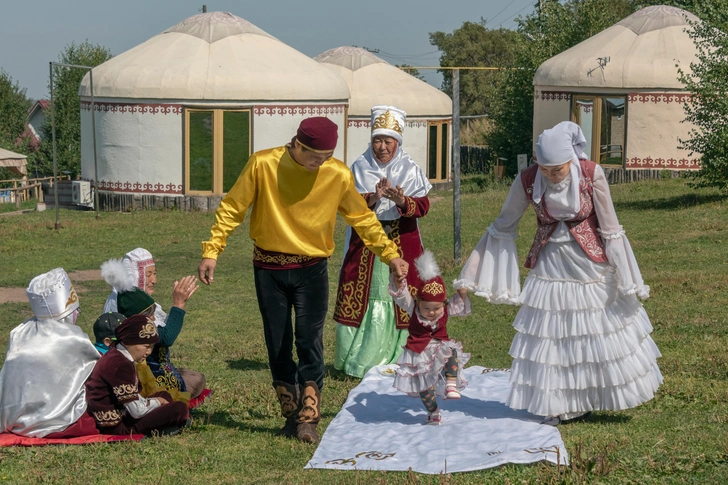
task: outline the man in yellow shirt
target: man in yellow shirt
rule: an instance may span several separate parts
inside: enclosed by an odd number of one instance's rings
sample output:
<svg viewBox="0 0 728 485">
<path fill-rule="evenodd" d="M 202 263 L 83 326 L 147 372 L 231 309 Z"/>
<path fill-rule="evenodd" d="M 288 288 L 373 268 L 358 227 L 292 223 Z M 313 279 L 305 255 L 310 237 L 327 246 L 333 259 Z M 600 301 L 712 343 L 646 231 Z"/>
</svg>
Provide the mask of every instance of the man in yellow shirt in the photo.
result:
<svg viewBox="0 0 728 485">
<path fill-rule="evenodd" d="M 197 269 L 204 284 L 212 284 L 217 257 L 224 249 L 227 238 L 242 221 L 251 205 L 250 236 L 255 242 L 253 260 L 256 291 L 263 324 L 273 382 L 286 422 L 280 434 L 296 437 L 303 442 L 318 442 L 316 427 L 320 419 L 320 391 L 324 381 L 323 328 L 328 308 L 328 283 L 327 260 L 334 250 L 333 236 L 337 212 L 355 229 L 368 248 L 394 271 L 398 280 L 406 278 L 408 267 L 395 243 L 388 239 L 376 217 L 357 190 L 350 169 L 342 162 L 332 157 L 337 141 L 337 126 L 326 117 L 313 117 L 302 121 L 295 136 L 288 145 L 254 153 L 235 184 L 217 208 L 210 239 L 202 244 L 202 261 Z M 292 356 L 294 337 L 299 363 L 295 363 Z M 292 308 L 296 316 L 294 325 L 291 313 Z"/>
</svg>

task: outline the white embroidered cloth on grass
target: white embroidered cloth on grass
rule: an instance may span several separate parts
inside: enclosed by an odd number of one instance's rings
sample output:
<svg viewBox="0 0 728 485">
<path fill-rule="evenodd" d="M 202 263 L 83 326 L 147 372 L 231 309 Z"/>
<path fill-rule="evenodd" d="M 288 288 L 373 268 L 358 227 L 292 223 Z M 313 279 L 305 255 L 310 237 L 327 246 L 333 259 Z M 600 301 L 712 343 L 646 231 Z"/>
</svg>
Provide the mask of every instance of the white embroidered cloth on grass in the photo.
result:
<svg viewBox="0 0 728 485">
<path fill-rule="evenodd" d="M 403 471 L 410 469 L 417 472 L 433 474 L 470 471 L 493 467 L 509 463 L 530 463 L 545 460 L 555 463 L 567 464 L 569 459 L 558 428 L 539 424 L 542 418 L 525 412 L 509 409 L 504 403 L 509 391 L 509 372 L 491 370 L 476 366 L 465 369 L 465 376 L 469 383 L 460 400 L 438 400 L 443 417 L 441 426 L 425 426 L 426 412 L 420 399 L 408 397 L 392 387 L 394 365 L 381 365 L 371 369 L 358 386 L 351 391 L 342 409 L 327 428 L 316 451 L 305 468 L 380 470 Z"/>
</svg>

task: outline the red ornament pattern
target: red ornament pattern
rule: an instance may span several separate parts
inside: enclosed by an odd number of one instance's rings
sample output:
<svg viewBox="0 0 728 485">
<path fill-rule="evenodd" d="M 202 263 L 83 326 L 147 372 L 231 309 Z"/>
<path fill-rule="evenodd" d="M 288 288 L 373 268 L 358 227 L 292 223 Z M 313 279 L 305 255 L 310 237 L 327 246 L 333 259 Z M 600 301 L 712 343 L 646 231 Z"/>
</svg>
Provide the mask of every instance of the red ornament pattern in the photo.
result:
<svg viewBox="0 0 728 485">
<path fill-rule="evenodd" d="M 360 120 L 348 119 L 348 128 L 368 128 L 372 125 L 370 120 Z M 421 121 L 406 121 L 406 128 L 422 128 L 427 127 L 427 122 Z M 437 120 L 440 121 L 451 122 L 451 119 L 445 119 L 443 120 Z"/>
<path fill-rule="evenodd" d="M 570 101 L 571 97 L 571 92 L 553 91 L 541 91 L 540 94 L 540 99 L 548 101 Z M 539 93 L 537 90 L 535 97 L 537 98 L 539 97 Z"/>
<path fill-rule="evenodd" d="M 674 102 L 682 104 L 692 99 L 692 94 L 688 93 L 652 93 L 645 92 L 641 93 L 629 93 L 628 98 L 630 103 L 664 103 L 668 104 Z"/>
<path fill-rule="evenodd" d="M 342 104 L 337 104 L 333 105 L 275 105 L 255 106 L 253 109 L 255 115 L 262 116 L 264 115 L 271 116 L 279 115 L 284 116 L 293 116 L 297 115 L 312 116 L 323 116 L 337 114 L 343 114 L 346 105 Z"/>
<path fill-rule="evenodd" d="M 182 194 L 182 185 L 175 184 L 151 183 L 130 182 L 112 181 L 104 181 L 102 180 L 98 182 L 99 190 L 124 193 L 140 193 L 163 194 Z"/>
<path fill-rule="evenodd" d="M 696 158 L 691 159 L 683 158 L 679 159 L 673 158 L 666 159 L 662 158 L 653 158 L 648 156 L 644 158 L 634 157 L 627 159 L 626 164 L 626 168 L 631 169 L 668 169 L 691 170 L 700 170 L 700 160 Z"/>
<path fill-rule="evenodd" d="M 181 104 L 146 104 L 124 103 L 94 102 L 95 112 L 133 113 L 152 114 L 181 114 L 183 107 Z M 80 101 L 80 109 L 86 111 L 91 111 L 91 101 Z"/>
</svg>

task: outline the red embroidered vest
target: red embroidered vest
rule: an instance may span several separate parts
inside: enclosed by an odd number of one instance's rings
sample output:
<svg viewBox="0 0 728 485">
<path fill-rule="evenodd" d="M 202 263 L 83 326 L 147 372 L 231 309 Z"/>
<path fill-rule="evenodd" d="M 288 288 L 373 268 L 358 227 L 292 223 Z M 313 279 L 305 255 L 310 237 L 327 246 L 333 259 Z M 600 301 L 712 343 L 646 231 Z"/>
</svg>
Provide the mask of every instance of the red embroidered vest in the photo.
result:
<svg viewBox="0 0 728 485">
<path fill-rule="evenodd" d="M 594 208 L 592 197 L 593 189 L 593 179 L 596 163 L 585 160 L 580 160 L 582 175 L 580 183 L 580 210 L 576 217 L 565 222 L 572 235 L 589 258 L 596 262 L 608 262 L 602 241 L 597 231 L 599 224 Z M 532 246 L 528 254 L 525 264 L 526 268 L 534 268 L 541 249 L 546 245 L 559 222 L 550 215 L 542 198 L 540 203 L 536 204 L 533 200 L 533 187 L 539 166 L 535 164 L 521 172 L 521 179 L 525 192 L 535 211 L 538 225 Z"/>
</svg>

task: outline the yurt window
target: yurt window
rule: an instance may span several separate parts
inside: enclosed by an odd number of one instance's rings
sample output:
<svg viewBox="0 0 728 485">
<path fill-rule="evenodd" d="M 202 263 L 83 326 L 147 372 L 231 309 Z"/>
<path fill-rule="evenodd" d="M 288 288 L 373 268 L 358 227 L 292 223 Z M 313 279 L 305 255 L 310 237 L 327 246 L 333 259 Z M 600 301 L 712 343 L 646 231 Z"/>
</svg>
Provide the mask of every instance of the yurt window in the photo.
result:
<svg viewBox="0 0 728 485">
<path fill-rule="evenodd" d="M 185 171 L 186 193 L 206 193 L 223 194 L 231 189 L 250 156 L 250 110 L 223 110 L 185 109 L 185 141 Z"/>
<path fill-rule="evenodd" d="M 572 98 L 572 121 L 580 125 L 587 140 L 586 154 L 593 160 L 601 164 L 618 165 L 624 165 L 624 147 L 626 143 L 626 115 L 625 106 L 626 98 L 622 96 L 602 96 L 580 95 L 574 94 Z"/>
<path fill-rule="evenodd" d="M 449 123 L 445 122 L 430 122 L 428 128 L 428 166 L 427 175 L 429 180 L 440 181 L 448 179 L 449 157 L 449 142 L 448 138 L 449 132 Z"/>
</svg>

